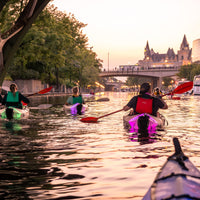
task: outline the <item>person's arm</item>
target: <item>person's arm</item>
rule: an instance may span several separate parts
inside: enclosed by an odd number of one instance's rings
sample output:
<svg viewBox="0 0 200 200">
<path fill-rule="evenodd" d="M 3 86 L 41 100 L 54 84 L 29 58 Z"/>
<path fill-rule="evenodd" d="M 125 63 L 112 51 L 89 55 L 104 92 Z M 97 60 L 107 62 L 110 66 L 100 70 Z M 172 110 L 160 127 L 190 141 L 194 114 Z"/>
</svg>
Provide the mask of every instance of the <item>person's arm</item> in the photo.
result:
<svg viewBox="0 0 200 200">
<path fill-rule="evenodd" d="M 159 108 L 163 109 L 168 109 L 168 105 L 166 103 L 163 99 L 159 99 L 162 103 L 164 106 Z"/>
<path fill-rule="evenodd" d="M 123 107 L 124 112 L 125 111 L 129 111 L 127 110 L 132 109 L 130 107 L 126 105 L 126 106 Z"/>
<path fill-rule="evenodd" d="M 64 104 L 69 105 L 73 105 L 73 97 L 71 96 L 66 100 L 68 101 Z"/>
<path fill-rule="evenodd" d="M 84 98 L 82 96 L 82 104 L 85 104 Z"/>
<path fill-rule="evenodd" d="M 163 101 L 164 107 L 161 109 L 168 109 L 168 104 L 167 106 L 166 102 L 161 99 L 162 103 Z"/>
<path fill-rule="evenodd" d="M 123 110 L 126 111 L 132 108 L 134 108 L 134 104 L 135 105 L 137 100 L 136 96 L 134 97 L 128 102 L 126 106 L 123 107 Z"/>
<path fill-rule="evenodd" d="M 19 97 L 20 103 L 22 101 L 27 104 L 30 103 L 29 99 L 21 94 L 22 93 L 19 93 Z"/>
<path fill-rule="evenodd" d="M 6 105 L 7 94 L 5 94 L 2 100 L 2 105 Z"/>
</svg>

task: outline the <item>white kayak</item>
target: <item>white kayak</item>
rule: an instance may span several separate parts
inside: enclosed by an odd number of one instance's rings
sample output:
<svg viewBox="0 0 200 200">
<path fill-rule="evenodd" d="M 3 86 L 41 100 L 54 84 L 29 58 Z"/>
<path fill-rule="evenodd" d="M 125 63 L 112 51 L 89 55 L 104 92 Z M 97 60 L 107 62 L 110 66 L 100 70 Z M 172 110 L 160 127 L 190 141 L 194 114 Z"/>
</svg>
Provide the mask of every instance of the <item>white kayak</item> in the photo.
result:
<svg viewBox="0 0 200 200">
<path fill-rule="evenodd" d="M 138 123 L 142 116 L 144 118 L 146 116 L 148 118 L 147 127 L 146 127 L 149 131 L 150 132 L 158 130 L 164 130 L 165 122 L 165 117 L 160 114 L 161 117 L 159 118 L 149 114 L 143 113 L 144 114 L 132 115 L 128 115 L 123 117 L 123 121 L 124 127 L 125 128 L 132 132 L 137 132 L 139 128 Z"/>
<path fill-rule="evenodd" d="M 78 103 L 77 103 L 73 105 L 65 105 L 64 104 L 63 109 L 66 115 L 67 114 L 76 115 L 78 111 L 77 110 L 77 106 L 81 105 Z M 81 114 L 84 114 L 88 109 L 88 105 L 86 104 L 82 104 Z"/>
<path fill-rule="evenodd" d="M 10 107 L 5 108 L 7 107 L 5 107 L 0 109 L 0 117 L 1 119 L 5 119 L 12 120 L 12 119 L 16 120 L 27 119 L 29 116 L 29 111 L 30 111 L 28 107 L 26 106 L 22 108 L 24 109 L 15 108 L 10 106 Z"/>
<path fill-rule="evenodd" d="M 174 145 L 175 149 L 175 153 L 172 156 L 168 157 L 167 161 L 166 162 L 160 170 L 155 179 L 153 183 L 146 194 L 143 198 L 143 200 L 178 200 L 176 199 L 185 200 L 195 200 L 200 199 L 200 172 L 187 157 L 183 154 L 180 144 L 177 138 L 173 138 Z"/>
<path fill-rule="evenodd" d="M 96 100 L 95 99 L 95 95 L 93 94 L 82 94 L 82 96 L 85 102 L 88 102 Z"/>
</svg>

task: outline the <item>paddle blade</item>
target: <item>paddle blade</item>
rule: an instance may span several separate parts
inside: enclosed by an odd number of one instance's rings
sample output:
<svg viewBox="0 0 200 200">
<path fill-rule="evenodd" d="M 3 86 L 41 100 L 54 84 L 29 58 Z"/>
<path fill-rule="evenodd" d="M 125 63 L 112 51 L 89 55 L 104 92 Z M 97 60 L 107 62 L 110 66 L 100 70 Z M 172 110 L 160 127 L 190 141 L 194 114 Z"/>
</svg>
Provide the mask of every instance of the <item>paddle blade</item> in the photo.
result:
<svg viewBox="0 0 200 200">
<path fill-rule="evenodd" d="M 38 94 L 44 94 L 48 92 L 50 92 L 53 87 L 52 86 L 48 88 L 46 88 L 38 92 Z"/>
<path fill-rule="evenodd" d="M 189 82 L 187 82 L 180 85 L 176 88 L 174 90 L 172 93 L 175 94 L 181 94 L 186 92 L 192 89 L 193 87 L 193 82 L 191 81 Z"/>
<path fill-rule="evenodd" d="M 21 102 L 23 106 L 27 106 L 27 103 L 26 103 L 22 101 Z"/>
<path fill-rule="evenodd" d="M 83 118 L 79 121 L 83 122 L 88 123 L 96 123 L 98 119 L 99 118 L 93 117 L 85 117 L 87 118 Z"/>
</svg>

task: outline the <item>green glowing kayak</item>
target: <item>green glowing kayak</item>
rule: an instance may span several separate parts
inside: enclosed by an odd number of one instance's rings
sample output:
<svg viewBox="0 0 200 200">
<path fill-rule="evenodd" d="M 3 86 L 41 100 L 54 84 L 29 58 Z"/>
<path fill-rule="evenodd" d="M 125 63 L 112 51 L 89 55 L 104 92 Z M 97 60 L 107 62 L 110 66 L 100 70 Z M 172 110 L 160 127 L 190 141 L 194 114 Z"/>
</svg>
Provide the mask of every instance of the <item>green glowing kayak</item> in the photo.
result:
<svg viewBox="0 0 200 200">
<path fill-rule="evenodd" d="M 26 105 L 26 107 L 23 107 L 23 109 L 13 108 L 15 107 L 9 107 L 1 109 L 0 110 L 0 115 L 1 119 L 5 119 L 12 120 L 12 119 L 16 120 L 27 119 L 29 116 L 29 109 Z"/>
<path fill-rule="evenodd" d="M 174 200 L 178 199 L 183 200 L 195 200 L 200 199 L 200 171 L 190 162 L 189 158 L 184 155 L 181 148 L 180 144 L 177 138 L 173 139 L 175 149 L 175 153 L 167 159 L 166 163 L 163 166 L 160 170 L 150 188 L 146 194 L 143 198 L 143 200 Z"/>
</svg>

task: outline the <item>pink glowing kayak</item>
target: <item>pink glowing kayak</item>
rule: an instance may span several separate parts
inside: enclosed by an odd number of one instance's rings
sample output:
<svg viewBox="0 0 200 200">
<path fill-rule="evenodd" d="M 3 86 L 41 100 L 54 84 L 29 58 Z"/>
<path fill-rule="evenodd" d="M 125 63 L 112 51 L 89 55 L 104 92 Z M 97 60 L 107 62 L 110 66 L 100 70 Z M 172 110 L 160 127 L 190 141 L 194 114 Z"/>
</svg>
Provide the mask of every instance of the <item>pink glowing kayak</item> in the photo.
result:
<svg viewBox="0 0 200 200">
<path fill-rule="evenodd" d="M 138 124 L 140 119 L 146 117 L 148 118 L 147 127 L 148 132 L 155 132 L 157 130 L 164 130 L 165 120 L 164 116 L 160 115 L 161 116 L 160 118 L 150 115 L 146 113 L 142 113 L 144 114 L 132 115 L 133 116 L 128 115 L 123 117 L 123 119 L 124 127 L 130 131 L 131 132 L 138 132 L 139 128 Z"/>
<path fill-rule="evenodd" d="M 177 138 L 173 138 L 174 145 L 175 149 L 175 153 L 171 156 L 169 157 L 157 175 L 153 183 L 146 194 L 143 198 L 143 200 L 178 200 L 176 199 L 185 200 L 195 200 L 200 199 L 200 172 L 193 164 L 183 153 L 178 139 Z"/>
<path fill-rule="evenodd" d="M 81 105 L 78 103 L 77 103 L 73 105 L 65 105 L 64 104 L 63 109 L 66 114 L 77 115 L 78 113 L 77 106 Z M 86 104 L 82 104 L 81 113 L 82 114 L 84 114 L 88 109 L 88 105 Z"/>
</svg>

